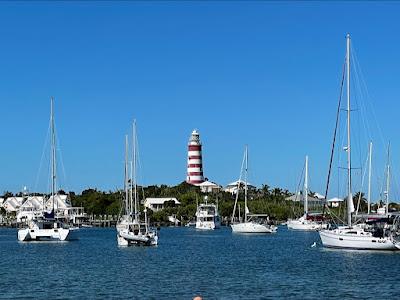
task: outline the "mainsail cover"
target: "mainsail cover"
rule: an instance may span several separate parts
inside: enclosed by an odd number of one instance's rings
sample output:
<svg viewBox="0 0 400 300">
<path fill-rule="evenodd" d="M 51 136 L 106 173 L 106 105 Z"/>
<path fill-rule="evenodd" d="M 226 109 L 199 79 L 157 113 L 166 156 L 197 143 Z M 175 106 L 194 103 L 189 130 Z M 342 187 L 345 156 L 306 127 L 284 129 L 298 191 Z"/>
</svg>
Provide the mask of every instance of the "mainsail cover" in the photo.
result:
<svg viewBox="0 0 400 300">
<path fill-rule="evenodd" d="M 51 212 L 46 212 L 45 210 L 44 214 L 44 218 L 49 219 L 54 219 L 54 210 L 49 211 Z"/>
</svg>

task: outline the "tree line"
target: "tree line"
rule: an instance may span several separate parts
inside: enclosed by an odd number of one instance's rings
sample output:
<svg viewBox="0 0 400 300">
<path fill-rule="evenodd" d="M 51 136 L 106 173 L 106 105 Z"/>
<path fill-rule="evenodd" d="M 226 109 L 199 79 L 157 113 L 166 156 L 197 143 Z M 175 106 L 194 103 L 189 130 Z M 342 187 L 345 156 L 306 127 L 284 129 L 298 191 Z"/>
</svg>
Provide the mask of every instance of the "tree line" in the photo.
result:
<svg viewBox="0 0 400 300">
<path fill-rule="evenodd" d="M 183 182 L 175 186 L 159 185 L 154 185 L 138 188 L 141 210 L 143 211 L 144 198 L 164 198 L 168 197 L 177 198 L 181 204 L 177 205 L 172 201 L 165 204 L 165 208 L 161 211 L 155 212 L 148 210 L 148 214 L 152 222 L 167 222 L 169 216 L 174 215 L 180 220 L 188 221 L 193 219 L 196 211 L 197 205 L 204 202 L 206 195 L 208 203 L 218 203 L 219 212 L 222 218 L 231 218 L 236 195 L 228 192 L 222 191 L 210 193 L 202 193 L 199 187 Z M 301 216 L 303 212 L 303 204 L 300 202 L 287 201 L 286 198 L 292 195 L 288 190 L 279 188 L 271 188 L 268 184 L 264 184 L 259 188 L 249 188 L 248 193 L 248 207 L 251 213 L 258 214 L 268 214 L 272 220 L 284 220 Z M 79 194 L 70 191 L 69 194 L 72 206 L 83 207 L 88 215 L 118 215 L 121 210 L 124 194 L 124 190 L 108 191 L 101 191 L 97 189 L 88 188 Z M 363 193 L 355 193 L 353 200 L 356 209 L 359 201 L 359 211 L 366 211 L 367 202 Z M 344 204 L 337 208 L 333 208 L 334 214 L 345 216 Z M 240 189 L 238 201 L 243 213 L 244 203 L 244 194 Z M 399 205 L 395 203 L 390 203 L 390 210 L 397 210 Z M 9 192 L 4 192 L 4 198 L 14 195 Z M 311 208 L 322 211 L 322 206 Z M 377 210 L 378 204 L 372 206 L 373 210 Z M 59 194 L 66 194 L 62 189 Z M 22 196 L 21 192 L 15 196 Z M 315 193 L 310 192 L 310 197 Z"/>
</svg>

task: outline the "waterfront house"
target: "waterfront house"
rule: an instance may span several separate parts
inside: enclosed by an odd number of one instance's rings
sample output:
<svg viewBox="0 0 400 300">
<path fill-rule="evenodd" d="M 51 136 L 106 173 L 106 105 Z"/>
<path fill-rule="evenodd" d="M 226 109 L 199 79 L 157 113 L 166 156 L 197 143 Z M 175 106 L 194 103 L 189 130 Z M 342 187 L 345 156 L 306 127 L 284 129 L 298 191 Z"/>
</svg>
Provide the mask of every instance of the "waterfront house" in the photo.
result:
<svg viewBox="0 0 400 300">
<path fill-rule="evenodd" d="M 24 200 L 24 198 L 22 197 L 18 197 L 12 196 L 14 197 L 8 197 L 3 203 L 3 207 L 6 211 L 8 213 L 12 212 L 16 212 L 20 207 L 22 204 Z"/>
<path fill-rule="evenodd" d="M 43 209 L 44 197 L 42 196 L 29 196 L 25 202 L 21 205 L 20 209 L 42 210 Z"/>
<path fill-rule="evenodd" d="M 328 206 L 335 208 L 339 207 L 340 203 L 341 203 L 345 200 L 340 198 L 334 197 L 334 198 L 327 200 Z"/>
<path fill-rule="evenodd" d="M 29 196 L 25 202 L 19 207 L 16 217 L 17 217 L 17 221 L 18 223 L 23 221 L 24 220 L 31 220 L 37 213 L 41 212 L 43 208 L 44 198 L 43 196 Z"/>
<path fill-rule="evenodd" d="M 313 196 L 309 194 L 307 199 L 309 204 L 312 205 L 319 205 L 323 203 L 324 201 L 323 195 L 321 199 L 321 197 L 315 196 L 315 195 L 321 195 L 317 193 L 313 195 Z M 286 201 L 299 202 L 304 202 L 302 192 L 298 192 L 298 193 L 285 198 Z"/>
<path fill-rule="evenodd" d="M 238 187 L 239 186 L 241 187 L 239 188 L 244 188 L 245 184 L 245 181 L 241 180 L 239 180 L 228 184 L 223 191 L 231 193 L 233 195 L 237 193 Z M 247 188 L 250 190 L 255 189 L 255 186 L 248 182 L 247 183 Z"/>
<path fill-rule="evenodd" d="M 84 207 L 73 207 L 70 202 L 70 201 L 67 195 L 56 194 L 58 195 L 54 195 L 54 204 L 56 214 L 58 218 L 61 218 L 70 223 L 77 224 L 81 224 L 87 219 L 87 215 L 84 211 Z M 46 203 L 46 210 L 50 211 L 53 206 L 53 198 L 51 195 Z"/>
<path fill-rule="evenodd" d="M 201 192 L 206 193 L 211 193 L 215 192 L 216 193 L 220 191 L 221 190 L 221 186 L 213 182 L 207 180 L 197 185 L 200 187 Z"/>
<path fill-rule="evenodd" d="M 166 201 L 167 202 L 173 201 L 174 205 L 180 205 L 180 202 L 175 198 L 146 198 L 144 204 L 145 207 L 152 210 L 152 211 L 156 212 L 160 210 L 164 209 L 165 205 Z"/>
</svg>

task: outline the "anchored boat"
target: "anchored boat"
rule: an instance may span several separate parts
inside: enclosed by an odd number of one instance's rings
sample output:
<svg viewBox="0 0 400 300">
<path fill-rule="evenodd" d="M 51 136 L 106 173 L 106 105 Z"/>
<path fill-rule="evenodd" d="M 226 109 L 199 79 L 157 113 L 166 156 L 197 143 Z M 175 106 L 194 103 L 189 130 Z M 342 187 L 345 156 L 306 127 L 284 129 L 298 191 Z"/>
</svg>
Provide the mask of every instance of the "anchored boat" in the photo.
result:
<svg viewBox="0 0 400 300">
<path fill-rule="evenodd" d="M 207 230 L 212 230 L 220 228 L 221 223 L 220 222 L 220 217 L 218 211 L 218 206 L 213 204 L 207 204 L 207 202 L 203 204 L 201 204 L 197 207 L 196 216 L 196 229 Z"/>
<path fill-rule="evenodd" d="M 309 231 L 313 231 L 327 228 L 327 224 L 322 221 L 321 215 L 317 214 L 309 214 L 308 207 L 308 191 L 309 193 L 308 184 L 308 156 L 306 156 L 305 161 L 305 167 L 304 186 L 303 190 L 304 206 L 304 215 L 297 219 L 288 219 L 287 224 L 288 229 L 296 230 Z"/>
<path fill-rule="evenodd" d="M 56 184 L 56 138 L 55 133 L 54 110 L 53 108 L 55 99 L 51 98 L 51 116 L 50 120 L 51 132 L 51 193 L 52 205 L 51 212 L 47 212 L 43 202 L 41 214 L 35 214 L 27 223 L 24 227 L 18 230 L 18 240 L 26 242 L 29 241 L 50 240 L 59 241 L 63 241 L 71 239 L 72 235 L 75 234 L 76 230 L 72 230 L 68 225 L 55 218 L 55 206 Z"/>
<path fill-rule="evenodd" d="M 130 179 L 128 179 L 128 136 L 125 137 L 125 178 L 124 182 L 125 190 L 125 195 L 123 203 L 123 209 L 116 226 L 117 232 L 117 242 L 119 246 L 141 245 L 148 246 L 153 246 L 158 244 L 158 237 L 157 230 L 149 226 L 149 221 L 147 217 L 147 210 L 144 208 L 144 220 L 141 220 L 141 216 L 138 205 L 139 201 L 137 189 L 137 161 L 138 163 L 137 147 L 136 120 L 133 124 L 132 145 L 133 148 L 132 153 Z"/>
<path fill-rule="evenodd" d="M 346 73 L 347 95 L 347 144 L 344 150 L 346 151 L 347 155 L 347 225 L 327 230 L 321 230 L 319 233 L 323 246 L 332 248 L 349 249 L 378 250 L 397 250 L 400 246 L 396 239 L 396 234 L 394 227 L 385 222 L 381 227 L 377 227 L 376 224 L 366 224 L 368 223 L 356 224 L 352 224 L 352 215 L 355 210 L 354 209 L 352 189 L 352 176 L 351 172 L 352 168 L 351 159 L 351 145 L 350 114 L 351 110 L 350 103 L 350 35 L 348 34 L 346 38 Z"/>
<path fill-rule="evenodd" d="M 232 214 L 232 221 L 231 228 L 233 233 L 274 233 L 277 231 L 277 227 L 273 225 L 268 223 L 269 219 L 267 214 L 250 214 L 247 204 L 248 185 L 247 183 L 248 161 L 248 149 L 246 145 L 243 158 L 240 176 L 238 183 L 233 213 Z M 240 217 L 236 218 L 236 209 L 238 201 L 239 193 L 241 186 L 242 180 L 241 182 L 243 168 L 244 167 L 245 178 L 244 183 L 244 189 L 245 211 L 244 217 L 243 221 Z M 240 212 L 238 211 L 238 212 L 240 216 Z"/>
</svg>

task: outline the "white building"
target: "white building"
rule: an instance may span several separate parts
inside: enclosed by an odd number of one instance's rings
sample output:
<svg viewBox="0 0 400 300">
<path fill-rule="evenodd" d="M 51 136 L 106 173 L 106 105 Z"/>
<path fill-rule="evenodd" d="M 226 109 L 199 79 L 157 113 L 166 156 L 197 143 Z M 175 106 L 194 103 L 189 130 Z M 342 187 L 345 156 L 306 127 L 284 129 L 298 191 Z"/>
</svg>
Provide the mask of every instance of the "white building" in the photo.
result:
<svg viewBox="0 0 400 300">
<path fill-rule="evenodd" d="M 200 187 L 201 192 L 206 193 L 219 192 L 221 190 L 221 186 L 220 186 L 213 182 L 207 180 L 197 185 Z"/>
<path fill-rule="evenodd" d="M 70 203 L 67 195 L 61 195 L 57 194 L 55 195 L 54 196 L 54 207 L 56 211 L 60 211 L 67 208 L 71 207 L 71 204 Z M 51 195 L 48 200 L 47 198 L 46 205 L 46 210 L 50 210 L 49 211 L 53 208 L 53 198 Z"/>
<path fill-rule="evenodd" d="M 54 207 L 57 217 L 64 219 L 74 224 L 78 224 L 82 223 L 86 219 L 87 215 L 84 211 L 84 207 L 72 207 L 70 200 L 67 195 L 62 195 L 58 194 L 54 196 Z M 46 203 L 46 210 L 48 211 L 52 210 L 53 206 L 53 198 L 51 195 Z"/>
<path fill-rule="evenodd" d="M 23 209 L 41 210 L 43 209 L 44 197 L 42 196 L 29 196 L 26 201 L 22 204 L 20 208 Z"/>
<path fill-rule="evenodd" d="M 328 206 L 336 208 L 337 207 L 339 207 L 340 203 L 341 203 L 345 200 L 340 198 L 335 197 L 334 198 L 327 200 Z"/>
<path fill-rule="evenodd" d="M 301 192 L 298 192 L 298 193 L 285 198 L 286 201 L 301 202 L 299 201 L 303 202 L 304 200 L 303 196 Z M 309 203 L 315 203 L 313 204 L 323 203 L 324 199 L 319 197 L 314 197 L 310 195 L 308 195 L 308 199 L 307 197 Z"/>
<path fill-rule="evenodd" d="M 35 215 L 39 215 L 43 209 L 44 197 L 42 196 L 29 196 L 25 202 L 20 206 L 16 215 L 17 219 L 17 222 L 21 222 L 24 220 L 31 220 L 33 219 Z"/>
<path fill-rule="evenodd" d="M 240 180 L 230 183 L 225 187 L 224 191 L 232 194 L 236 194 L 238 189 L 238 186 L 240 186 L 240 188 L 244 188 L 245 184 L 245 181 L 241 180 Z M 253 189 L 256 187 L 247 181 L 247 185 L 248 189 Z"/>
<path fill-rule="evenodd" d="M 325 199 L 325 196 L 321 194 L 316 192 L 315 194 L 314 192 L 314 196 L 317 198 L 323 200 L 321 199 Z"/>
<path fill-rule="evenodd" d="M 180 202 L 175 198 L 146 198 L 144 204 L 145 207 L 152 210 L 152 211 L 156 212 L 160 210 L 164 209 L 165 204 L 166 203 L 164 202 L 173 201 L 175 205 L 180 205 Z"/>
<path fill-rule="evenodd" d="M 22 204 L 24 200 L 24 198 L 22 197 L 16 197 L 12 196 L 14 197 L 8 197 L 3 203 L 3 207 L 6 211 L 8 213 L 12 212 L 16 212 L 20 207 Z"/>
</svg>

